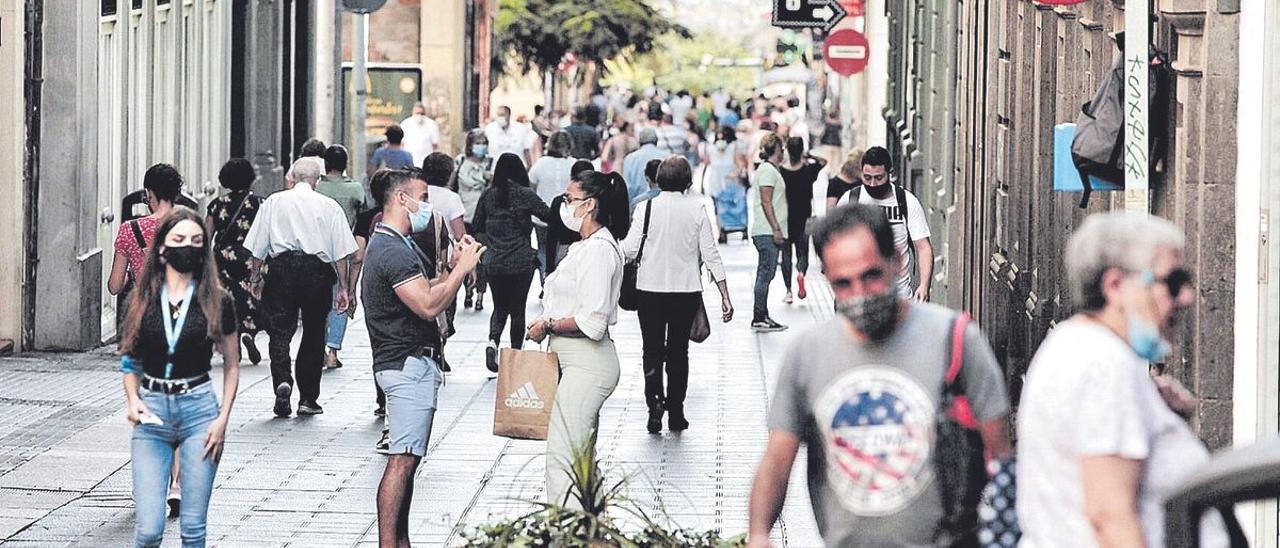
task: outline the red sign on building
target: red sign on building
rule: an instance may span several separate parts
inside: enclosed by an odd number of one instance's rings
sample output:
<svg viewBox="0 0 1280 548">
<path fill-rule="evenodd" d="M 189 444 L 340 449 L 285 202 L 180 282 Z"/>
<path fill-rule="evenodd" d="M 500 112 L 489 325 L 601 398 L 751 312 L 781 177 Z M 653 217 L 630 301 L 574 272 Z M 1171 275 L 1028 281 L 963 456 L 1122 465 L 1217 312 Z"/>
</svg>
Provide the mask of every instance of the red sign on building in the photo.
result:
<svg viewBox="0 0 1280 548">
<path fill-rule="evenodd" d="M 838 74 L 848 76 L 859 73 L 865 69 L 869 55 L 869 42 L 862 33 L 849 29 L 841 29 L 831 34 L 823 44 L 823 56 L 830 68 Z"/>
<path fill-rule="evenodd" d="M 840 4 L 846 12 L 848 17 L 858 17 L 864 15 L 864 0 L 840 0 Z"/>
</svg>

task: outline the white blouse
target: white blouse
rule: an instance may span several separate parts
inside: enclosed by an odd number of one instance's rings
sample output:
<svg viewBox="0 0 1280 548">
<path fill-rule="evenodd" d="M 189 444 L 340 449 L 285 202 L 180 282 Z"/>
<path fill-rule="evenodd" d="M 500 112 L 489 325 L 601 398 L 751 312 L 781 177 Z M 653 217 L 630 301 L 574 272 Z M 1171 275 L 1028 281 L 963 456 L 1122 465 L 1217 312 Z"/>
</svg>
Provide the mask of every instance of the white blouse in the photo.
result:
<svg viewBox="0 0 1280 548">
<path fill-rule="evenodd" d="M 616 324 L 618 316 L 618 304 L 623 274 L 623 255 L 618 243 L 607 229 L 601 228 L 585 240 L 572 244 L 566 256 L 558 265 L 555 271 L 546 277 L 543 303 L 544 311 L 539 320 L 573 318 L 581 332 L 590 339 L 598 341 L 604 338 L 610 325 Z"/>
<path fill-rule="evenodd" d="M 621 245 L 627 260 L 634 260 L 639 253 L 644 229 L 644 217 L 649 208 L 653 209 L 648 233 L 637 274 L 637 289 L 657 293 L 689 293 L 702 291 L 701 274 L 703 265 L 709 270 L 714 281 L 719 282 L 727 278 L 706 208 L 698 198 L 677 192 L 664 191 L 654 198 L 638 205 L 633 214 L 631 229 Z"/>
</svg>

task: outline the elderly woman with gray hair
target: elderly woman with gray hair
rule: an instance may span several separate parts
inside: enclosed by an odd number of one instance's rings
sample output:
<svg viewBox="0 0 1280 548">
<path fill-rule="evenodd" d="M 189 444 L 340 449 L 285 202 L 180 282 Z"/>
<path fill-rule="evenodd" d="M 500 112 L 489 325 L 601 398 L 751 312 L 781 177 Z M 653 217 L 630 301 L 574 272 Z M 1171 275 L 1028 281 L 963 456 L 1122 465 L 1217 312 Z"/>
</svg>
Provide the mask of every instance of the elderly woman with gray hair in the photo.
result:
<svg viewBox="0 0 1280 548">
<path fill-rule="evenodd" d="M 1181 312 L 1193 304 L 1196 295 L 1183 257 L 1184 239 L 1178 227 L 1160 218 L 1121 214 L 1102 214 L 1089 217 L 1069 240 L 1066 255 L 1068 281 L 1077 313 L 1054 329 L 1040 347 L 1029 368 L 1018 415 L 1018 474 L 1017 512 L 1023 532 L 1022 547 L 1163 546 L 1164 496 L 1209 455 L 1183 418 L 1195 410 L 1195 401 L 1175 380 L 1150 376 L 1148 364 L 1163 362 L 1170 350 L 1169 337 Z M 1228 546 L 1224 515 L 1210 512 L 1200 528 L 1204 546 Z"/>
</svg>

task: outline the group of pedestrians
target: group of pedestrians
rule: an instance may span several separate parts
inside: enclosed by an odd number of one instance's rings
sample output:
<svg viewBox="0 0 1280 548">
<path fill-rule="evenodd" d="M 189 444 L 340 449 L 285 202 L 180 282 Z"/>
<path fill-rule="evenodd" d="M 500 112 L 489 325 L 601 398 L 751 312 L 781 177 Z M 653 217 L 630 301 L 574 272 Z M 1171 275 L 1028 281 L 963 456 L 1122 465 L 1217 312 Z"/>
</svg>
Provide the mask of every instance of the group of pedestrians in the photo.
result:
<svg viewBox="0 0 1280 548">
<path fill-rule="evenodd" d="M 183 180 L 174 167 L 158 163 L 143 178 L 149 215 L 121 224 L 108 287 L 122 297 L 120 348 L 132 443 L 138 546 L 159 545 L 167 503 L 180 517 L 184 544 L 203 545 L 208 504 L 238 383 L 240 351 L 255 365 L 261 358 L 255 334 L 266 331 L 276 416 L 300 415 L 320 414 L 322 370 L 341 366 L 342 336 L 360 301 L 371 344 L 378 414 L 386 418 L 378 451 L 389 455 L 376 498 L 380 545 L 407 545 L 414 474 L 425 456 L 448 364 L 444 352 L 458 304 L 481 311 L 487 293 L 492 303 L 485 355 L 487 370 L 497 373 L 502 334 L 514 350 L 531 340 L 557 354 L 561 371 L 546 444 L 547 501 L 575 508 L 584 501 L 571 490 L 574 463 L 593 456 L 601 409 L 618 385 L 621 367 L 613 337 L 626 264 L 635 265 L 648 433 L 688 430 L 689 347 L 695 321 L 705 320 L 703 269 L 720 292 L 720 320 L 730 322 L 734 312 L 712 218 L 695 192 L 695 168 L 686 155 L 658 146 L 676 134 L 661 123 L 642 129 L 630 153 L 612 153 L 623 131 L 592 142 L 582 109 L 569 127 L 545 135 L 511 120 L 508 108 L 490 126 L 467 133 L 463 152 L 455 158 L 433 150 L 406 164 L 402 130 L 390 127 L 367 186 L 346 176 L 349 157 L 344 147 L 311 142 L 285 175 L 284 188 L 264 199 L 251 191 L 255 168 L 242 158 L 228 161 L 218 178 L 228 192 L 209 204 L 207 217 L 178 204 Z M 968 403 L 967 422 L 988 458 L 1009 458 L 1009 398 L 1004 374 L 982 332 L 963 315 L 929 303 L 933 261 L 929 227 L 921 201 L 894 181 L 891 155 L 879 146 L 849 158 L 829 177 L 825 219 L 813 220 L 813 186 L 828 161 L 810 154 L 803 139 L 766 130 L 759 135 L 756 160 L 744 163 L 735 129 L 723 125 L 708 144 L 701 189 L 722 205 L 750 187 L 753 213 L 748 231 L 759 256 L 751 328 L 763 332 L 786 329 L 769 315 L 769 286 L 781 267 L 787 295 L 806 299 L 810 238 L 834 295 L 836 316 L 793 337 L 784 358 L 767 418 L 770 434 L 750 495 L 749 544 L 766 546 L 801 445 L 807 447 L 811 503 L 827 545 L 924 545 L 976 533 L 951 521 L 939 460 L 938 420 L 956 389 Z M 1053 330 L 1031 364 L 1019 410 L 1019 516 L 1026 546 L 1160 545 L 1160 496 L 1207 455 L 1182 418 L 1196 403 L 1180 384 L 1147 374 L 1146 362 L 1164 360 L 1174 319 L 1193 297 L 1178 230 L 1165 221 L 1107 215 L 1090 217 L 1067 246 L 1066 265 L 1079 314 Z M 1227 512 L 1205 522 L 1204 538 L 1222 546 L 1235 522 Z M 528 320 L 525 309 L 535 276 L 540 279 L 542 311 Z M 223 402 L 210 383 L 215 347 L 223 358 Z M 300 323 L 303 332 L 295 360 L 288 350 Z M 615 172 L 598 169 L 597 162 L 610 154 Z"/>
</svg>

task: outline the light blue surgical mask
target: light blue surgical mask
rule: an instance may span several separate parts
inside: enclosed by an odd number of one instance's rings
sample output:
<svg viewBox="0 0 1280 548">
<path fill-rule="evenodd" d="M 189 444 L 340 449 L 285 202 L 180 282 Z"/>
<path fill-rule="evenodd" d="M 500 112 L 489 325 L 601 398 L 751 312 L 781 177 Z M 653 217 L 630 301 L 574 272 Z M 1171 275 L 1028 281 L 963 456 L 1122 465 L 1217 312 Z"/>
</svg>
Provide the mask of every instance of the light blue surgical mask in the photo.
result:
<svg viewBox="0 0 1280 548">
<path fill-rule="evenodd" d="M 433 211 L 431 204 L 428 202 L 409 199 L 417 204 L 417 209 L 409 211 L 410 231 L 413 233 L 420 233 L 425 231 L 428 227 L 432 219 Z"/>
<path fill-rule="evenodd" d="M 488 145 L 474 144 L 476 145 L 472 145 L 471 152 L 472 156 L 479 158 L 486 158 L 488 151 Z"/>
<path fill-rule="evenodd" d="M 1170 354 L 1172 349 L 1170 343 L 1165 340 L 1157 327 L 1136 317 L 1132 313 L 1126 312 L 1127 322 L 1127 342 L 1134 351 L 1142 358 L 1151 363 L 1161 363 Z M 1155 278 L 1154 273 L 1147 271 L 1141 274 L 1141 279 L 1145 286 L 1149 286 L 1154 283 Z"/>
</svg>

